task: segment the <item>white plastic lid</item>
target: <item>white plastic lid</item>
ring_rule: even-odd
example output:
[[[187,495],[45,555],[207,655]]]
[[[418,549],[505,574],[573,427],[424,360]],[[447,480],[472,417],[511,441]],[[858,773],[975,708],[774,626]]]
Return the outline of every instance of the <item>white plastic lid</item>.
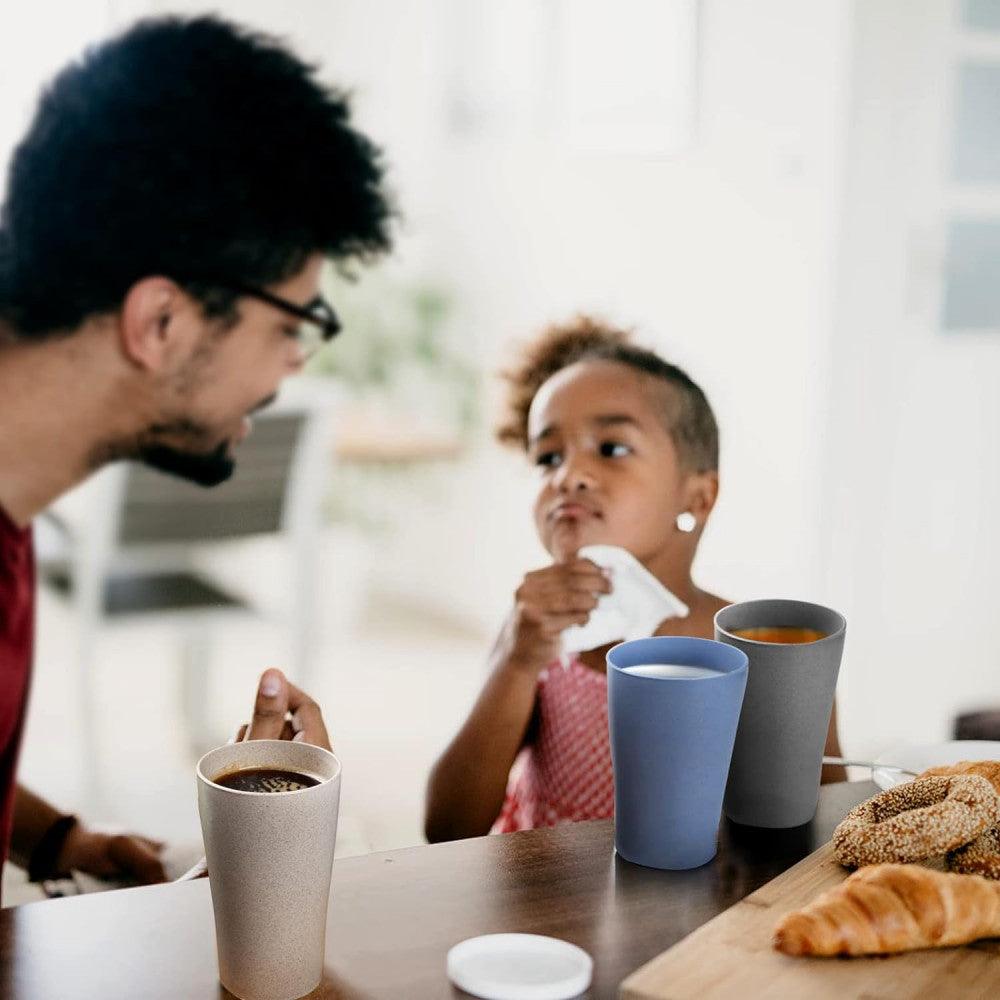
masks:
[[[468,993],[486,1000],[570,1000],[587,990],[591,983],[593,964],[591,957],[579,947],[558,939],[538,935],[506,933],[481,936],[464,941],[450,949],[447,958],[447,974],[452,983]]]

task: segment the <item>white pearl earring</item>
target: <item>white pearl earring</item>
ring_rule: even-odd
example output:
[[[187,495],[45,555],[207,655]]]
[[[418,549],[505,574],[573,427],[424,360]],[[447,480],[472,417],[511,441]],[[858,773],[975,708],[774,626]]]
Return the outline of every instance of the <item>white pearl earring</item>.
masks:
[[[676,521],[676,526],[682,533],[692,533],[697,525],[697,521],[694,515],[689,511],[684,511],[677,516]]]

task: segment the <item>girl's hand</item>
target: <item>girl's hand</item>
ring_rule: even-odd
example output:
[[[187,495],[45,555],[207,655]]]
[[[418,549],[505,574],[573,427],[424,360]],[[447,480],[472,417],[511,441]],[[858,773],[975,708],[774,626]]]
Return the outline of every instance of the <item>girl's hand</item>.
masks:
[[[513,667],[535,673],[539,672],[560,655],[560,635],[568,626],[585,624],[602,594],[611,592],[611,584],[604,570],[588,559],[572,559],[527,574],[515,594],[515,605],[500,635],[497,652],[502,660]]]

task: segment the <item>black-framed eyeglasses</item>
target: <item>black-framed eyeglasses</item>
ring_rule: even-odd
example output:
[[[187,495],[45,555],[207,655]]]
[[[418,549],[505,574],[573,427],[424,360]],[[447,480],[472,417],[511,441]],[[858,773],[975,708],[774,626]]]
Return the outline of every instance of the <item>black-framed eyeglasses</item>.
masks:
[[[231,282],[222,287],[246,296],[255,298],[298,318],[303,321],[297,329],[295,335],[305,355],[309,357],[341,331],[342,326],[332,306],[320,294],[304,307],[256,286]]]
[[[333,308],[322,296],[318,296],[309,303],[303,306],[256,286],[226,279],[222,280],[202,276],[185,279],[195,283],[257,299],[298,318],[301,322],[294,334],[306,358],[310,357],[325,344],[329,342],[342,328],[340,321]]]

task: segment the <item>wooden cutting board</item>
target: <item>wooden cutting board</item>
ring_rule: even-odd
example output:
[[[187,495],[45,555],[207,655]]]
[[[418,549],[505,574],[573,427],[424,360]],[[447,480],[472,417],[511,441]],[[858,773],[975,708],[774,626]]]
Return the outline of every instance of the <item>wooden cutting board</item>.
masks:
[[[918,951],[887,957],[853,958],[792,958],[776,952],[771,945],[774,926],[783,915],[806,904],[822,892],[844,880],[848,873],[834,860],[828,844],[676,944],[627,978],[620,987],[620,1000],[798,1000],[915,1000],[922,997],[937,1000],[971,1000],[1000,997],[1000,941],[979,942],[966,947]]]

